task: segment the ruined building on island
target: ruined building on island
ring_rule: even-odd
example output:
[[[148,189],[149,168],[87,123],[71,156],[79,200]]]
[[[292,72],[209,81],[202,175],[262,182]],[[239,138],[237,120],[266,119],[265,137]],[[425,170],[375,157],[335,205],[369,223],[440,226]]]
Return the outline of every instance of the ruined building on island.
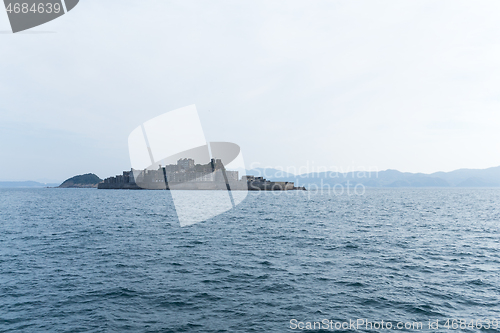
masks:
[[[108,178],[98,184],[98,189],[140,189],[169,190],[234,190],[275,191],[298,190],[305,190],[305,187],[295,187],[293,182],[274,182],[267,180],[262,177],[257,177],[246,175],[239,178],[239,171],[226,170],[220,159],[212,159],[208,164],[195,164],[195,160],[188,158],[178,159],[177,164],[160,166],[155,170],[150,170],[152,169],[124,171],[123,174]]]

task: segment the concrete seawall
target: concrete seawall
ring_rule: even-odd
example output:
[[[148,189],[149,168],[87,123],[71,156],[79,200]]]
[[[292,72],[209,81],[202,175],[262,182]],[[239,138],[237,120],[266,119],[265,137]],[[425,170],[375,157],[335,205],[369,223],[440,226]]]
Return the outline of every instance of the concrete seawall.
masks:
[[[115,182],[117,183],[98,183],[98,189],[109,189],[132,190],[139,190],[143,189],[154,190],[163,190],[167,189],[171,190],[227,190],[226,184],[221,182],[195,182],[173,183],[169,183],[168,189],[166,187],[164,182],[150,183],[138,185],[134,183]],[[305,190],[305,187],[294,187],[294,183],[288,182],[241,182],[229,184],[231,190],[266,191],[278,191],[301,190]]]

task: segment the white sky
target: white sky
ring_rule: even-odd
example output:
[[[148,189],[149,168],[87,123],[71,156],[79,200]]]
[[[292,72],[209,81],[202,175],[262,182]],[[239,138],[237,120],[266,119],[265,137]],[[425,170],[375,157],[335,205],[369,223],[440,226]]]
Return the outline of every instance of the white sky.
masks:
[[[165,112],[192,104],[197,105],[207,140],[235,142],[241,146],[248,167],[283,167],[326,166],[330,169],[374,168],[416,172],[448,171],[460,168],[484,168],[500,165],[500,1],[291,1],[81,0],[79,5],[67,15],[21,34],[11,34],[6,12],[0,10],[0,180],[63,180],[77,174],[92,172],[103,178],[130,168],[127,139],[131,131],[142,123]]]

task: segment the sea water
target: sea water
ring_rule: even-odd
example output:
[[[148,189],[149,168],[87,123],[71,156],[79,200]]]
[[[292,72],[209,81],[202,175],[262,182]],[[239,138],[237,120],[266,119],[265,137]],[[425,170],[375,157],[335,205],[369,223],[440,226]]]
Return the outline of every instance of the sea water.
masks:
[[[380,321],[391,322],[392,330],[399,330],[398,324],[422,323],[422,327],[403,328],[399,331],[479,332],[477,323],[490,324],[483,332],[499,332],[493,321],[500,318],[500,189],[367,189],[363,194],[316,192],[251,192],[241,205],[215,218],[181,229],[167,191],[135,191],[76,189],[0,189],[0,332],[282,332],[305,331],[382,332]],[[362,320],[372,325],[353,327]],[[463,319],[472,327],[460,327]],[[429,329],[429,322],[440,325]],[[321,328],[308,325],[323,323]]]

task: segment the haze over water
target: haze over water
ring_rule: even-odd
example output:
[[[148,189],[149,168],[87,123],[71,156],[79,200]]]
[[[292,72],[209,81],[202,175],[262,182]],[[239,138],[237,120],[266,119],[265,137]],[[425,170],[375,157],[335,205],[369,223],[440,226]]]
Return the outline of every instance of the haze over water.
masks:
[[[426,332],[428,319],[443,323],[448,319],[500,319],[500,209],[500,189],[368,189],[363,197],[306,192],[250,193],[243,203],[227,213],[190,227],[180,228],[166,191],[114,191],[59,189],[0,189],[0,332],[290,332],[290,320],[315,321],[326,319],[343,322],[363,318],[373,321],[422,321]],[[453,331],[441,327],[437,331],[448,332]],[[499,332],[492,328],[484,332]]]

